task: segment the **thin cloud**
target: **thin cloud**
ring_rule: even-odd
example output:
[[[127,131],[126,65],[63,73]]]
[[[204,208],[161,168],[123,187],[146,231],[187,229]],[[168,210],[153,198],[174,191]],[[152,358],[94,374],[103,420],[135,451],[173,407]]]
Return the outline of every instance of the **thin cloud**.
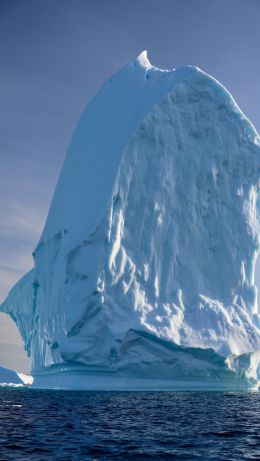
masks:
[[[0,235],[12,237],[13,236],[23,236],[27,239],[33,242],[37,238],[39,238],[41,231],[43,227],[44,213],[40,210],[26,204],[18,203],[14,200],[7,199],[1,205],[1,214],[3,219],[1,225],[0,231]]]
[[[8,292],[21,276],[25,274],[33,265],[33,259],[31,255],[33,250],[39,239],[43,228],[46,213],[45,210],[39,209],[25,203],[20,202],[15,198],[0,199],[1,220],[0,233],[0,299],[5,298]]]

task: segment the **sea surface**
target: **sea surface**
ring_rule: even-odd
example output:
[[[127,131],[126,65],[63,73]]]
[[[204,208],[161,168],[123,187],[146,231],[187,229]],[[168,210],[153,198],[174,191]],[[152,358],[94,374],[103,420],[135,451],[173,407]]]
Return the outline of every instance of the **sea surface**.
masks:
[[[192,460],[234,460],[260,460],[260,393],[186,392],[128,392],[44,391],[22,388],[2,388],[0,390],[0,461],[17,460],[31,460],[35,461],[56,460],[68,461],[79,460]]]

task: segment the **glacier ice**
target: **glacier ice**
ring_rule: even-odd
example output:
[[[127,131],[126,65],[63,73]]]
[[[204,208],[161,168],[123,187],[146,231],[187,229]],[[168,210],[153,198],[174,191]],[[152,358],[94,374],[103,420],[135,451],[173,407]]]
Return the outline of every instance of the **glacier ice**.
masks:
[[[219,82],[196,67],[189,66],[170,71],[151,66],[144,51],[140,56],[107,81],[82,114],[71,141],[41,238],[33,254],[35,267],[17,283],[1,306],[1,310],[10,314],[20,330],[25,348],[30,356],[34,385],[45,387],[139,389],[202,388],[237,389],[258,388],[259,379],[260,321],[257,302],[257,290],[254,284],[254,269],[259,247],[259,214],[260,138],[250,121],[244,116],[229,93]]]

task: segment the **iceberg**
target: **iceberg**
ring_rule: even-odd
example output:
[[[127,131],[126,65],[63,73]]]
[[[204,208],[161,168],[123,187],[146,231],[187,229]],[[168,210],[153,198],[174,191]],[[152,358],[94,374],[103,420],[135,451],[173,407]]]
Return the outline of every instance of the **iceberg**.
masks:
[[[20,386],[27,385],[32,383],[32,377],[28,375],[21,373],[18,372],[2,366],[0,366],[0,386],[16,386],[14,387]]]
[[[2,311],[9,314],[16,323],[31,361],[34,387],[82,389],[258,389],[260,378],[260,320],[254,274],[259,247],[260,138],[254,127],[241,111],[228,91],[215,79],[196,67],[187,66],[176,70],[162,70],[152,66],[144,52],[107,81],[86,107],[75,129],[58,182],[43,232],[33,254],[34,268],[15,285],[1,306]]]

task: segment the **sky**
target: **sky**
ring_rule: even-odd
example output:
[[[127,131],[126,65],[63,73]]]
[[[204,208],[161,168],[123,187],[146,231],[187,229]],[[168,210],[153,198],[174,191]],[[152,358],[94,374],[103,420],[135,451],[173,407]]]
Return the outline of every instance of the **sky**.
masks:
[[[85,105],[111,75],[138,55],[142,50],[147,49],[150,62],[157,67],[172,69],[188,64],[198,66],[224,84],[233,95],[242,110],[260,131],[260,64],[259,57],[260,29],[259,24],[260,0],[31,0],[0,0],[0,217],[0,302],[4,299],[11,287],[33,264],[31,254],[40,236],[48,211],[58,177],[73,130]],[[12,321],[5,314],[0,314],[0,364],[23,371],[28,370],[28,360],[21,344],[21,340]],[[260,264],[257,265],[256,282],[260,289]]]

